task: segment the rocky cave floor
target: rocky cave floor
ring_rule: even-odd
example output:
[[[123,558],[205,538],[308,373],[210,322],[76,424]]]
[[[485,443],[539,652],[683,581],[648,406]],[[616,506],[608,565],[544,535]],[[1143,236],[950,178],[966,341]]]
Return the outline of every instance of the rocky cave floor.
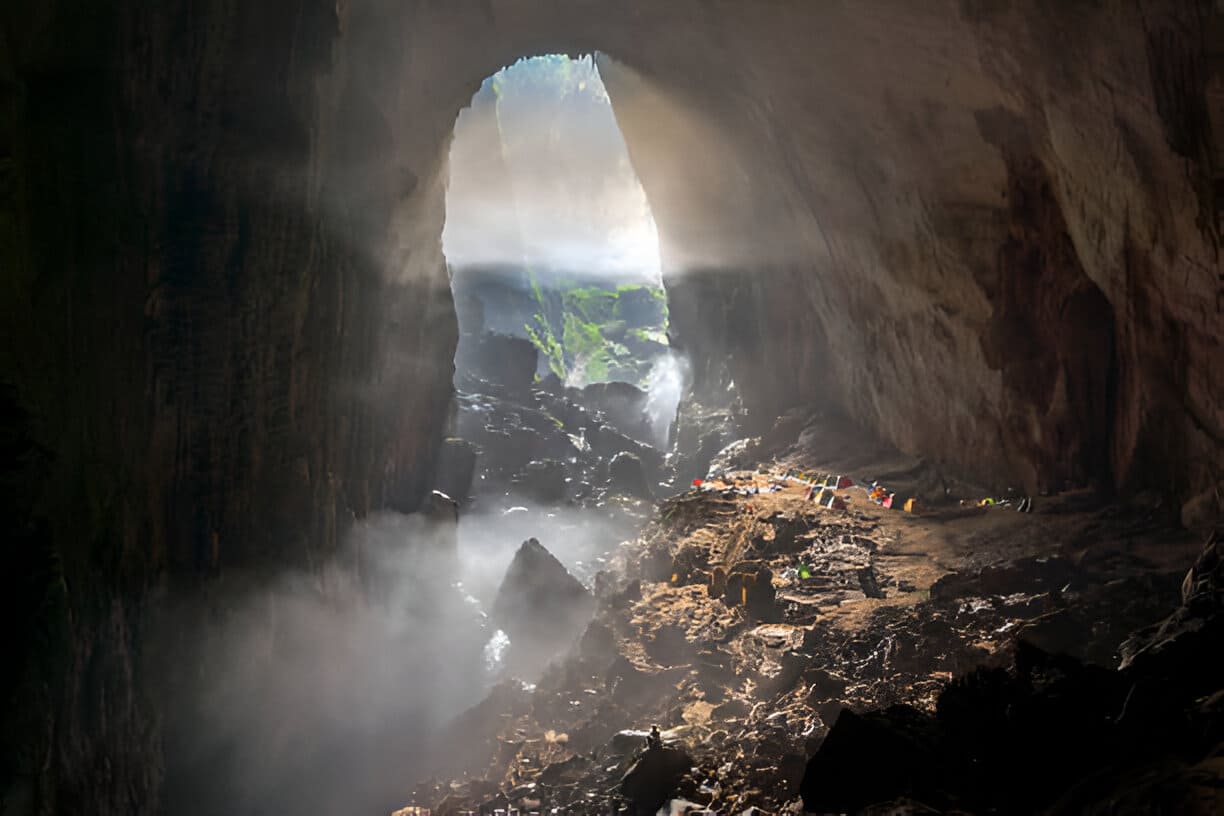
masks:
[[[842,427],[808,423],[793,441],[741,448],[722,481],[663,500],[649,525],[593,583],[595,615],[577,642],[532,685],[507,678],[439,740],[434,778],[418,784],[405,800],[442,816],[501,808],[566,813],[717,811],[911,813],[960,812],[1223,812],[1224,804],[1224,681],[1212,655],[1220,646],[1221,568],[1201,536],[1171,529],[1158,511],[1121,510],[1082,492],[1035,499],[1033,513],[975,505],[970,488],[938,482],[945,501],[926,503],[918,513],[881,509],[858,486],[839,491],[847,509],[825,509],[806,499],[807,485],[781,477],[790,468],[879,479],[902,495],[931,495],[931,474],[922,465],[856,440]],[[646,749],[646,730],[657,723],[665,746]],[[734,471],[755,457],[770,463]]]

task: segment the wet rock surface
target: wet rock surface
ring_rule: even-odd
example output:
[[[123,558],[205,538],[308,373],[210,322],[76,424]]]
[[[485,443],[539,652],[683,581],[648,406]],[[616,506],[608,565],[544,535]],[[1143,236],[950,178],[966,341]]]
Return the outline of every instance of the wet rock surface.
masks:
[[[467,500],[472,490],[476,464],[479,452],[475,445],[465,440],[451,437],[444,440],[439,456],[438,468],[434,483],[439,490],[462,504]]]
[[[652,432],[649,419],[646,413],[647,395],[643,390],[629,383],[615,381],[589,385],[581,390],[581,403],[606,415],[610,423],[628,436],[645,444],[652,444]]]
[[[532,342],[524,338],[490,332],[484,332],[477,334],[461,334],[455,356],[456,371],[460,374],[457,386],[462,387],[481,380],[494,383],[516,392],[523,392],[532,387],[538,366],[538,350]]]

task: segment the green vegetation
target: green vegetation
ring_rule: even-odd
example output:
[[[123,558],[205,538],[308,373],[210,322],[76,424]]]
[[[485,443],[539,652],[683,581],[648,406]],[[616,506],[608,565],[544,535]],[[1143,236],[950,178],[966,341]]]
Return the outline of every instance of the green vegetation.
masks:
[[[621,285],[614,288],[597,286],[543,287],[529,269],[528,274],[538,310],[525,327],[528,336],[548,361],[548,366],[559,378],[581,384],[620,379],[636,383],[644,382],[654,357],[666,345],[667,309],[665,292],[661,287],[642,284]]]
[[[571,359],[583,366],[583,378],[588,382],[602,381],[608,379],[609,369],[615,361],[610,356],[610,349],[597,324],[583,321],[574,312],[567,312],[564,317],[563,344],[570,353]]]
[[[536,346],[548,361],[550,370],[564,381],[567,375],[564,350],[553,334],[551,328],[546,319],[540,314],[533,315],[533,322],[537,325],[525,324],[525,329],[531,342]]]
[[[525,271],[534,300],[534,313],[515,312],[524,323],[525,333],[547,362],[548,369],[564,381],[579,385],[616,379],[640,383],[647,377],[654,359],[666,346],[667,310],[665,291],[658,284],[593,285],[589,279],[543,277],[528,266]],[[561,53],[526,59],[494,74],[490,82],[503,162],[511,169],[516,158],[531,155],[529,148],[541,139],[541,128],[523,126],[532,117],[544,117],[553,124],[546,138],[557,140],[569,131],[556,123],[563,121],[565,112],[601,110],[608,118],[609,127],[616,128],[605,89],[592,56],[574,60]],[[575,165],[579,188],[598,191],[632,173],[626,157],[614,170],[600,169],[598,162]]]
[[[661,330],[650,328],[633,328],[628,330],[628,334],[638,342],[643,344],[654,343],[665,345],[668,343],[666,332]]]

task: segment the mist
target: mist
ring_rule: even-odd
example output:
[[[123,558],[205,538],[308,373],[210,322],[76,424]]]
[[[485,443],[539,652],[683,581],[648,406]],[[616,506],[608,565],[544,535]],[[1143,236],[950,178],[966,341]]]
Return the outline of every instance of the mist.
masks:
[[[656,447],[666,450],[681,400],[691,383],[691,368],[686,357],[670,348],[666,353],[656,359],[648,376],[646,385],[647,399],[645,407]]]
[[[607,562],[619,541],[632,533],[632,521],[597,512],[512,505],[464,513],[456,527],[421,514],[381,513],[353,525],[342,553],[317,570],[288,572],[255,588],[222,590],[206,623],[185,614],[173,624],[173,636],[199,669],[177,691],[183,697],[171,732],[183,777],[168,776],[173,800],[193,802],[195,813],[385,814],[406,804],[410,784],[465,756],[466,746],[442,737],[450,720],[480,701],[494,684],[505,678],[506,652],[514,646],[486,612],[516,551],[524,538],[535,536],[586,584]]]

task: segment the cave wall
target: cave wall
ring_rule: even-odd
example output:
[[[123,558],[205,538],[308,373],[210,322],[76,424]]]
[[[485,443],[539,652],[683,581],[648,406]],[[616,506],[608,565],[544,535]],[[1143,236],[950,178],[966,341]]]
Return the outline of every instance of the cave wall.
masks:
[[[1222,443],[1221,380],[1212,371],[1220,353],[1222,279],[1218,253],[1221,136],[1209,113],[1223,83],[1218,3],[892,3],[863,4],[795,4],[776,17],[736,8],[670,50],[618,52],[600,65],[660,227],[672,280],[715,266],[736,268],[780,299],[755,314],[749,309],[714,352],[738,361],[746,395],[776,410],[778,399],[828,401],[897,445],[997,487],[1022,484],[1032,491],[1090,484],[1130,492],[1153,489],[1198,524],[1219,511]],[[716,44],[717,57],[697,71],[689,70],[699,38]],[[745,339],[762,330],[773,343],[744,358]],[[708,317],[695,317],[693,330],[710,332]]]
[[[0,12],[0,254],[4,283],[0,379],[12,387],[12,424],[47,454],[13,460],[5,481],[30,487],[7,507],[24,543],[6,554],[6,655],[13,658],[0,781],[12,812],[156,813],[161,790],[164,701],[145,663],[160,604],[233,571],[315,563],[334,549],[347,519],[384,505],[410,509],[426,487],[448,410],[456,327],[440,249],[447,148],[456,116],[488,75],[522,55],[604,51],[603,75],[658,224],[673,292],[691,275],[702,298],[673,329],[712,360],[723,356],[757,417],[809,400],[835,406],[901,447],[989,481],[1040,487],[1089,482],[1133,492],[1153,488],[1200,517],[1220,512],[1224,385],[1217,374],[1224,298],[1220,262],[1220,7],[1208,0],[1072,3],[985,0],[814,2],[477,0],[452,2],[277,0],[257,4],[109,1],[18,5]]]
[[[185,659],[151,653],[151,636],[167,597],[184,597],[225,574],[319,563],[335,551],[347,520],[385,504],[410,509],[426,489],[449,409],[456,324],[436,234],[418,244],[418,275],[407,275],[386,231],[395,205],[416,183],[396,166],[395,144],[369,93],[401,72],[390,50],[373,65],[346,52],[343,15],[333,2],[14,4],[3,11],[0,248],[4,285],[0,376],[32,441],[46,450],[40,462],[5,462],[6,478],[36,483],[30,502],[6,515],[21,537],[3,555],[7,678],[0,779],[5,812],[142,813],[159,808],[167,663],[190,672],[191,638],[180,635],[166,648]]]

